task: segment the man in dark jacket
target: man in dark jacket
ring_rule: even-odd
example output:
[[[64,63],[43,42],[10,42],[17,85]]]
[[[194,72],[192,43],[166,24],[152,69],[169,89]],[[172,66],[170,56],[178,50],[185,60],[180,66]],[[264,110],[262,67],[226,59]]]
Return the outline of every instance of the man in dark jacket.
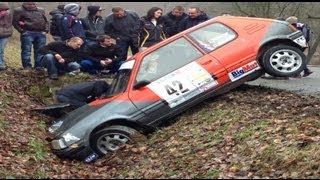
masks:
[[[210,19],[207,14],[203,12],[197,7],[190,7],[188,11],[188,16],[181,20],[178,27],[178,31],[181,32],[189,28],[190,28]]]
[[[57,8],[49,12],[49,14],[53,17],[50,20],[50,33],[55,41],[59,41],[63,40],[61,38],[62,34],[60,26],[61,26],[61,20],[64,14],[64,6],[66,5],[58,5]]]
[[[106,17],[105,24],[105,33],[115,39],[116,39],[116,44],[120,47],[123,54],[122,56],[126,58],[127,58],[127,55],[129,47],[130,47],[133,56],[135,54],[140,51],[139,50],[137,46],[134,44],[138,44],[137,42],[133,42],[133,41],[138,39],[139,19],[140,19],[137,13],[133,11],[125,10],[124,10],[120,7],[116,7],[112,8],[112,14],[111,14]]]
[[[80,37],[84,42],[86,37],[85,35],[85,32],[83,27],[82,22],[78,17],[79,14],[81,9],[80,5],[79,5],[75,3],[70,3],[64,6],[65,15],[62,17],[61,24],[61,31],[63,32],[62,35],[62,40],[66,40],[72,37]]]
[[[105,21],[102,17],[101,15],[103,9],[99,6],[91,5],[87,7],[89,13],[88,14],[86,17],[82,18],[81,19],[85,31],[86,37],[85,45],[91,45],[96,43],[96,39],[98,35],[104,35],[105,33],[104,31]]]
[[[105,94],[109,88],[109,84],[106,82],[102,80],[98,80],[96,81],[86,82],[82,82],[67,86],[59,90],[56,95],[56,98],[59,103],[68,103],[75,108],[78,108],[91,102]]]
[[[32,45],[35,53],[34,54],[34,68],[40,68],[41,66],[40,60],[40,56],[37,52],[37,50],[46,44],[46,38],[45,34],[49,32],[49,23],[46,18],[44,9],[36,6],[36,2],[23,2],[21,7],[16,8],[13,13],[13,25],[16,30],[20,33],[21,47],[21,55],[22,65],[24,69],[31,69],[32,65],[31,64],[31,58],[30,60]]]
[[[101,70],[106,69],[110,70],[110,74],[112,74],[116,72],[124,61],[126,59],[122,55],[120,48],[116,45],[112,43],[112,40],[110,36],[106,35],[98,35],[97,40],[98,44],[95,44],[88,46],[85,47],[83,55],[84,59],[80,63],[82,71],[87,72],[94,75],[98,74],[98,71]]]
[[[52,42],[43,47],[39,49],[39,54],[42,54],[41,59],[41,63],[47,70],[50,79],[57,80],[58,78],[58,74],[61,74],[67,72],[71,72],[80,70],[80,65],[76,62],[81,59],[80,47],[82,46],[83,42],[82,38],[77,37],[73,37],[65,41],[58,41]]]
[[[184,13],[184,8],[181,6],[175,6],[172,11],[163,16],[162,18],[164,25],[165,29],[164,30],[166,33],[168,37],[170,37],[178,33],[178,25],[180,21],[186,17],[188,16],[186,15],[188,14]]]

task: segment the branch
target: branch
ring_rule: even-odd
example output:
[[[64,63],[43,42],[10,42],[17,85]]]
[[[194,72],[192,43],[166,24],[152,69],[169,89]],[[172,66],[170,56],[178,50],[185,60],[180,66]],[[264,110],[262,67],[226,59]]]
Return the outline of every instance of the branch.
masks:
[[[313,16],[309,14],[307,14],[307,18],[310,19],[320,19],[320,17]]]

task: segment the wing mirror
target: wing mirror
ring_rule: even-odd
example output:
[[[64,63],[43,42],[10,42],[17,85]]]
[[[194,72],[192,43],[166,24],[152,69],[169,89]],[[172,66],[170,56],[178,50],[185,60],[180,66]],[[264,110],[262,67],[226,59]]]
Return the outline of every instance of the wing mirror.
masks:
[[[146,85],[150,84],[150,81],[144,80],[140,80],[142,81],[139,81],[136,83],[135,84],[133,87],[134,89],[138,89],[144,86],[148,86]]]

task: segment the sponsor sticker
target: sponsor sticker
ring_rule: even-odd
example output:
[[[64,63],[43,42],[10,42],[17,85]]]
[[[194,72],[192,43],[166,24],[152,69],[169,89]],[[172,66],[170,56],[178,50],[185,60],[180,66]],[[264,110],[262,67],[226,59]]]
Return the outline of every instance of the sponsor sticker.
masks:
[[[98,158],[98,154],[94,153],[92,154],[86,158],[85,157],[85,162],[89,163],[90,162]]]
[[[253,72],[258,69],[260,69],[260,67],[256,61],[253,61],[237,69],[232,71],[229,74],[228,72],[229,78],[230,78],[232,82],[237,80]]]
[[[166,101],[167,101],[168,105],[172,108],[203,92],[217,85],[219,83],[214,80],[210,74],[201,66],[195,62],[189,64],[151,83],[147,87],[160,97]]]
[[[293,40],[293,41],[302,47],[308,47],[305,37],[303,35],[299,37]]]
[[[68,133],[64,135],[63,136],[63,137],[66,142],[73,141],[77,141],[81,139],[69,133]]]

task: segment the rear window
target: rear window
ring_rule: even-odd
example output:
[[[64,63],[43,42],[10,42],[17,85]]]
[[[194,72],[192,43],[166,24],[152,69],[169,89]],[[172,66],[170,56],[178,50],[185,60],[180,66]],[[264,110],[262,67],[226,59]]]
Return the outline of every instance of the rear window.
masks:
[[[236,33],[228,27],[220,23],[214,23],[203,27],[188,34],[189,37],[198,44],[201,48],[207,52],[214,51],[212,50],[216,49],[229,42],[236,38]]]

